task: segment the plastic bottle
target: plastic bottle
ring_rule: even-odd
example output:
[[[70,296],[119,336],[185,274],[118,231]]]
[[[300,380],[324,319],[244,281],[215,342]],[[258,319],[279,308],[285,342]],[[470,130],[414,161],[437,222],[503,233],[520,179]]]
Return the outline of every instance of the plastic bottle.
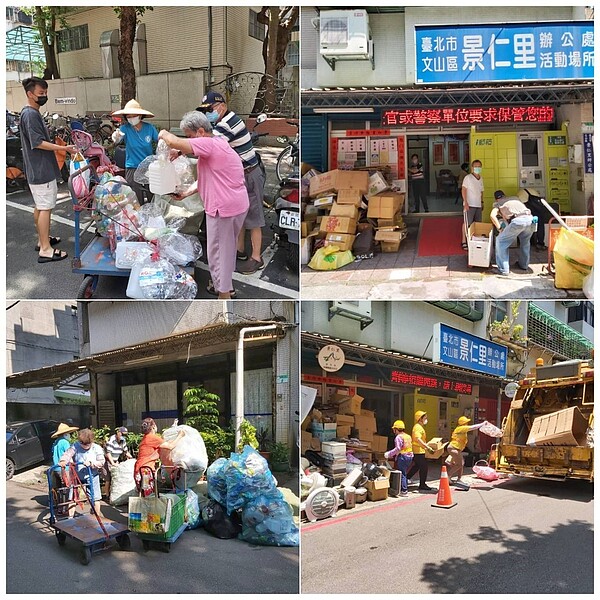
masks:
[[[150,187],[150,191],[154,194],[163,195],[173,193],[179,183],[179,179],[174,165],[169,161],[158,159],[151,163],[148,169],[148,178]]]

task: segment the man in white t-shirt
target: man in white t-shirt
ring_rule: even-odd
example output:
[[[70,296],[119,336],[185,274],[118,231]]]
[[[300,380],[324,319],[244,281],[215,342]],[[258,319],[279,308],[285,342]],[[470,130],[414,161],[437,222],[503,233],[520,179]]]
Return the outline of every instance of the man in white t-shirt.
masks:
[[[484,187],[482,177],[481,179],[482,164],[480,160],[474,160],[471,164],[471,173],[465,176],[462,183],[463,210],[467,215],[467,222],[469,227],[474,222],[481,222],[482,218],[482,210],[484,205],[483,196]],[[468,250],[467,239],[467,231],[463,227],[462,242],[462,246],[463,250]]]

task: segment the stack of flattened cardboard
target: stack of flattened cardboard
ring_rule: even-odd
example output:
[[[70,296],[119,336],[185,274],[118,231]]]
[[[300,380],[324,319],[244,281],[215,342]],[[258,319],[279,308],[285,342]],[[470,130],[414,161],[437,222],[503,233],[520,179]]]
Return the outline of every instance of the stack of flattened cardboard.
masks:
[[[378,172],[370,177],[370,191],[375,193],[369,193],[367,218],[377,219],[378,224],[375,238],[381,245],[382,252],[395,252],[399,250],[401,241],[406,237],[406,227],[402,218],[401,213],[405,198],[405,194],[390,191],[386,181]]]

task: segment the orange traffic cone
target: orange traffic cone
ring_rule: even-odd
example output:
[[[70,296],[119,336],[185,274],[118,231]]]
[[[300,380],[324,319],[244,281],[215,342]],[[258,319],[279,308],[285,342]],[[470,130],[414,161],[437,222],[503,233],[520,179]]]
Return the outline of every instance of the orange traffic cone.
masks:
[[[436,503],[431,505],[435,507],[448,509],[454,507],[457,503],[452,501],[451,493],[449,483],[446,466],[444,465],[441,470],[439,490],[438,493]]]

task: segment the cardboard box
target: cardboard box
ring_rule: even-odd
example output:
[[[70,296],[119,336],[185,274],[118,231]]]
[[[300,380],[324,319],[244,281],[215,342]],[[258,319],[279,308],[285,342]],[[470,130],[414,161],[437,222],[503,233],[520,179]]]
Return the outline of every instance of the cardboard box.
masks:
[[[364,409],[361,408],[360,415],[362,416],[366,416],[370,417],[375,418],[375,412],[370,410]]]
[[[329,244],[333,245],[338,246],[341,251],[350,250],[352,249],[356,236],[351,234],[347,234],[334,232],[326,234],[326,239]]]
[[[569,408],[545,415],[538,416],[534,419],[530,433],[527,441],[527,445],[536,446],[582,446],[586,445],[586,433],[588,426],[588,422],[577,406]]]
[[[319,438],[317,437],[312,437],[311,441],[310,450],[317,451],[315,452],[320,452],[321,450],[321,442]]]
[[[399,212],[391,219],[379,218],[377,223],[378,229],[399,227],[404,230],[405,226],[404,221],[401,213]]]
[[[335,201],[335,195],[328,195],[313,199],[313,204],[315,207],[322,208],[332,206]]]
[[[341,170],[337,169],[315,176],[310,179],[310,196],[314,197],[331,192],[336,192],[341,189],[351,189],[358,190],[365,195],[369,187],[369,179],[368,172],[364,171]]]
[[[351,234],[355,234],[357,222],[356,219],[346,218],[348,217],[327,216],[322,219],[320,226],[320,232],[331,232]]]
[[[393,219],[396,214],[400,211],[403,205],[405,196],[403,194],[392,192],[384,192],[377,195],[371,196],[369,199],[367,216],[370,218],[376,218]]]
[[[492,236],[493,225],[489,223],[483,223],[473,222],[469,228],[468,251],[468,265],[478,267],[489,267],[490,265],[493,243],[493,234]]]
[[[384,436],[374,435],[371,445],[373,452],[386,452],[388,449],[388,438]]]
[[[336,423],[318,423],[313,421],[310,428],[314,433],[324,431],[331,431],[335,432],[337,427]]]
[[[301,223],[301,237],[306,238],[312,233],[316,226],[317,218],[315,215],[305,215],[305,219]]]
[[[301,453],[303,454],[308,450],[310,449],[313,437],[311,433],[303,430],[301,433]]]
[[[369,184],[368,197],[372,196],[389,189],[390,187],[385,178],[380,172],[375,172],[369,178]]]
[[[362,431],[369,431],[375,434],[377,430],[375,418],[367,416],[355,415],[355,428]]]
[[[404,232],[399,230],[395,230],[383,229],[385,230],[378,229],[375,234],[375,240],[379,241],[392,243],[401,242]]]
[[[358,438],[362,441],[364,442],[368,442],[372,450],[372,442],[374,437],[374,433],[372,430],[368,429],[357,429]]]
[[[361,404],[363,400],[363,397],[355,395],[340,403],[338,407],[338,412],[342,414],[347,414],[360,415],[361,408]],[[355,425],[356,423],[356,416],[355,418]]]
[[[336,202],[332,206],[330,212],[330,216],[347,217],[353,219],[358,220],[359,212],[358,208],[355,206],[347,204],[340,204]]]
[[[439,458],[443,455],[445,442],[442,441],[442,438],[436,437],[427,442],[432,448],[436,451],[433,453],[426,452],[425,457],[428,459],[434,460]]]
[[[352,426],[350,425],[338,425],[337,428],[337,437],[340,438],[346,438],[350,437]]]
[[[336,414],[335,419],[338,426],[354,426],[354,415]]]
[[[336,202],[341,205],[352,205],[358,208],[361,206],[363,194],[361,190],[355,189],[341,189],[338,190]]]
[[[381,478],[383,479],[369,480],[365,485],[367,492],[367,496],[369,501],[377,501],[387,499],[388,495],[388,490],[390,486],[388,478]]]

